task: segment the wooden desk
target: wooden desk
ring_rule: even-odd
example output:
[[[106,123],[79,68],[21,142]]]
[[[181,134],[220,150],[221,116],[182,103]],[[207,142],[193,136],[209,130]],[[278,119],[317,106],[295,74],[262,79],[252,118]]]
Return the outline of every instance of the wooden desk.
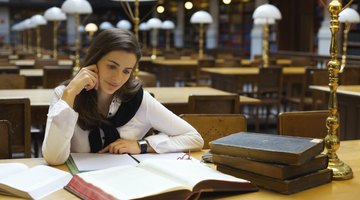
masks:
[[[13,60],[9,62],[16,64],[15,65],[23,69],[25,69],[34,68],[35,62],[35,60],[31,59],[25,59],[21,60]],[[73,61],[68,59],[59,59],[58,61],[58,65],[63,65],[70,66],[68,65],[72,66],[73,65]]]
[[[242,194],[232,195],[224,193],[217,195],[213,194],[200,199],[213,199],[236,200],[240,199],[253,200],[316,200],[320,199],[333,200],[341,200],[356,199],[360,194],[360,176],[357,175],[360,173],[360,140],[342,141],[338,151],[337,152],[338,156],[352,168],[354,175],[353,179],[342,181],[332,181],[331,183],[320,186],[300,192],[290,195],[285,195],[261,189],[257,192]],[[0,163],[19,162],[24,163],[30,166],[33,166],[47,163],[41,158],[33,158],[29,159],[14,159],[0,160]],[[78,198],[65,190],[63,189],[44,197],[44,199],[78,199]],[[195,152],[191,155],[199,159],[204,152]],[[68,171],[67,165],[61,165],[55,167],[63,170]],[[14,197],[2,196],[0,194],[0,199],[18,199]]]
[[[340,85],[337,90],[338,111],[340,115],[340,139],[345,140],[360,139],[360,85]],[[328,86],[310,86],[310,89],[317,91],[319,91],[325,95],[325,99],[328,100],[330,91]]]

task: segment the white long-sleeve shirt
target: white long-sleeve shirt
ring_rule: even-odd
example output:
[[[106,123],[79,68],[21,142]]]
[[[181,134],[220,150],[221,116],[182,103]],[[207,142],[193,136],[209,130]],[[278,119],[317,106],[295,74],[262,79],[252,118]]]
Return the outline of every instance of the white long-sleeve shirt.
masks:
[[[159,134],[149,136],[145,138],[150,146],[158,153],[177,152],[184,151],[189,149],[196,150],[200,150],[203,146],[204,141],[201,136],[193,127],[166,108],[151,96],[148,92],[144,91],[141,105],[133,118],[123,126],[117,128],[121,138],[131,140],[138,140],[143,138],[151,127],[159,131]],[[88,136],[90,130],[83,130],[77,125],[78,113],[71,108],[66,102],[61,99],[65,86],[60,86],[54,89],[55,94],[50,105],[47,120],[45,135],[42,149],[44,158],[49,164],[54,165],[62,164],[68,159],[70,152],[90,152],[90,146]],[[114,116],[121,104],[114,99],[111,104],[109,110],[108,117]]]

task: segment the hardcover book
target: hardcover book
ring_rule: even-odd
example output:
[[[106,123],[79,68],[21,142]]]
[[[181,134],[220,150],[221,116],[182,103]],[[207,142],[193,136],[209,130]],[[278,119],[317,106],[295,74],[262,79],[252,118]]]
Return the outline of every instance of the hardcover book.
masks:
[[[269,134],[265,134],[244,132],[239,132],[210,142],[210,148],[212,153],[217,154],[241,157],[252,160],[293,165],[300,165],[312,159],[323,151],[324,147],[323,139],[288,136]]]
[[[163,160],[149,159],[144,161],[140,162],[138,166],[120,166],[96,171],[86,172],[75,175],[65,188],[67,190],[84,199],[158,199],[196,199],[203,192],[227,191],[240,192],[258,191],[257,187],[249,181],[231,176],[217,171],[201,163],[188,160]]]
[[[270,177],[284,180],[285,179],[293,178],[323,169],[326,169],[328,165],[328,156],[323,154],[319,155],[307,162],[301,165],[290,165],[271,163],[262,162],[251,160],[246,159],[241,157],[236,157],[232,156],[224,155],[213,154],[213,163],[218,164],[224,165],[235,168]]]
[[[253,173],[223,165],[217,165],[217,170],[224,173],[241,178],[246,179],[254,183],[259,187],[267,189],[284,194],[290,194],[298,192],[328,183],[332,181],[332,170],[326,169],[321,170],[292,179],[281,180]]]

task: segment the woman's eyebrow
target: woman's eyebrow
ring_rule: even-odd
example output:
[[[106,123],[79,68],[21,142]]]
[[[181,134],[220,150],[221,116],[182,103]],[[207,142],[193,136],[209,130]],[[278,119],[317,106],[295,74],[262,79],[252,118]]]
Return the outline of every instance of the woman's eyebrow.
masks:
[[[108,59],[108,61],[113,63],[114,64],[118,66],[120,66],[118,63],[112,60]]]

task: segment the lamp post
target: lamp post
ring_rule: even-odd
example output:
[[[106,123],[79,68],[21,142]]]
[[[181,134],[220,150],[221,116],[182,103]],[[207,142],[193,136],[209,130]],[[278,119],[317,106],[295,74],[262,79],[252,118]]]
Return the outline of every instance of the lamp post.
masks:
[[[146,22],[142,22],[144,23],[140,23],[139,28],[140,31],[142,31],[142,43],[145,50],[147,47],[147,32],[149,29],[149,28]]]
[[[116,27],[121,29],[130,30],[132,27],[131,23],[127,20],[120,20],[116,25]]]
[[[40,26],[42,25],[46,25],[47,23],[46,19],[41,15],[38,14],[31,17],[31,19],[32,23],[36,25],[36,53],[38,58],[42,57],[41,56],[41,46],[40,48],[41,41]]]
[[[342,73],[346,64],[347,43],[348,33],[350,30],[352,23],[356,23],[360,21],[360,17],[358,12],[355,9],[351,8],[345,8],[344,10],[339,13],[339,22],[343,23],[344,24],[343,35],[343,48],[341,64],[340,73]]]
[[[201,10],[202,11],[198,11],[193,14],[190,19],[190,23],[197,24],[199,24],[200,28],[199,29],[199,53],[198,58],[199,60],[203,58],[203,50],[204,38],[203,40],[204,34],[204,24],[209,24],[213,22],[213,20],[211,16],[208,12]]]
[[[339,124],[337,105],[337,100],[336,93],[338,86],[338,77],[340,69],[340,63],[337,58],[338,54],[338,47],[339,13],[343,10],[342,5],[338,0],[332,0],[328,6],[328,10],[330,13],[331,18],[330,23],[331,36],[330,51],[331,60],[329,61],[327,65],[329,73],[329,90],[330,90],[328,106],[329,111],[329,115],[326,120],[326,125],[328,132],[325,138],[325,145],[329,159],[328,166],[329,169],[332,169],[333,175],[333,180],[340,180],[351,179],[353,176],[352,168],[339,159],[336,153],[340,146],[340,141],[337,135]],[[348,5],[353,1],[351,0]]]
[[[162,24],[161,20],[157,18],[152,18],[147,21],[147,23],[148,27],[153,30],[153,38],[154,40],[152,42],[152,52],[151,59],[156,59],[157,55],[157,47],[158,39],[157,37],[158,33],[158,29],[161,28]]]
[[[99,28],[101,31],[104,30],[114,28],[114,27],[110,22],[106,21],[103,21],[105,22],[100,23]]]
[[[271,24],[275,24],[275,20],[278,20],[282,18],[281,14],[277,7],[273,5],[269,4],[264,4],[256,8],[253,14],[254,24],[259,24],[263,26],[263,40],[262,53],[263,67],[268,67],[269,65],[269,55],[268,57],[269,49],[269,44],[268,40],[269,34],[269,25]]]
[[[45,11],[44,16],[47,21],[52,21],[53,23],[53,59],[57,60],[58,56],[57,46],[58,42],[58,26],[60,21],[62,21],[66,20],[66,15],[60,8],[56,7],[51,7]]]
[[[85,27],[85,31],[89,33],[89,41],[92,41],[93,36],[96,31],[98,31],[98,28],[96,24],[92,23],[88,23]]]
[[[32,44],[32,38],[31,29],[36,27],[37,26],[33,23],[32,22],[30,18],[29,18],[24,21],[25,30],[26,28],[27,32],[27,52],[29,53],[33,53]]]
[[[76,74],[80,69],[80,65],[79,46],[79,32],[78,30],[80,14],[88,14],[92,13],[92,8],[90,4],[87,0],[65,0],[61,7],[62,11],[66,12],[64,13],[75,15],[75,64],[73,70],[73,74]]]
[[[163,20],[162,27],[160,27],[166,31],[166,50],[170,50],[170,31],[174,29],[175,28],[175,24],[171,21],[169,20],[165,20],[164,22]]]

